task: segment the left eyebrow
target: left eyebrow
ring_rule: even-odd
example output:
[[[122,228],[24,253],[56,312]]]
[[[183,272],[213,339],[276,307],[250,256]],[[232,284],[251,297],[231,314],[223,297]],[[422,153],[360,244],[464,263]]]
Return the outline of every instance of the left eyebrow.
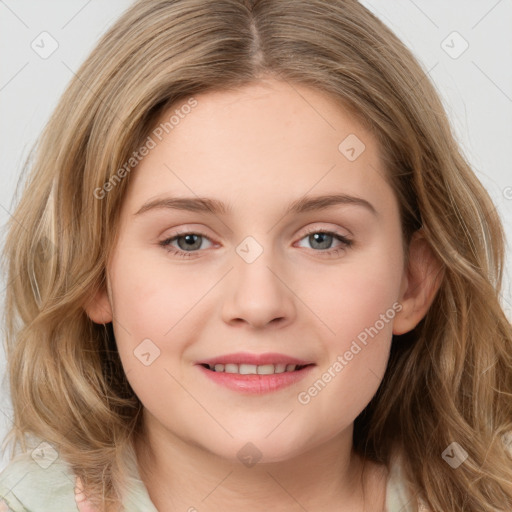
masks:
[[[166,197],[148,201],[133,215],[139,215],[155,209],[172,209],[215,214],[232,214],[232,208],[223,202],[212,198],[200,197]],[[306,196],[297,200],[292,202],[285,211],[285,215],[298,214],[310,211],[319,211],[333,206],[345,204],[363,207],[378,217],[377,211],[371,203],[362,198],[345,194],[330,194],[332,195],[310,196]]]

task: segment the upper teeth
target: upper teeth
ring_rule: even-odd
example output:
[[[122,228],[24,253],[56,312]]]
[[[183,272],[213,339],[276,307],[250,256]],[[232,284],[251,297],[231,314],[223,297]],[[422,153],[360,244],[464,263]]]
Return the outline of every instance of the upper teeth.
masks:
[[[271,374],[295,371],[298,365],[292,364],[277,364],[275,365],[271,364],[263,365],[241,364],[215,364],[213,367],[209,365],[210,370],[218,372],[246,374],[254,374],[267,375]]]

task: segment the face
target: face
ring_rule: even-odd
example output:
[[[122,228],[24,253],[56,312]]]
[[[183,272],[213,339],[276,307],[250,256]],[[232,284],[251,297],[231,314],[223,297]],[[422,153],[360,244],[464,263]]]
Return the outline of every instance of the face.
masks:
[[[348,432],[379,386],[387,364],[392,335],[404,313],[401,301],[407,284],[398,204],[380,161],[376,140],[334,100],[313,89],[270,80],[229,92],[204,93],[195,97],[197,103],[170,128],[152,133],[155,145],[134,171],[121,213],[119,237],[107,269],[109,290],[101,293],[88,311],[93,321],[113,321],[118,350],[129,382],[145,407],[146,420],[168,438],[185,442],[234,461],[242,445],[251,441],[261,453],[262,461],[286,460]],[[214,201],[207,209],[199,198]],[[161,120],[166,122],[173,113],[168,111]],[[321,196],[329,196],[328,200],[311,201]]]

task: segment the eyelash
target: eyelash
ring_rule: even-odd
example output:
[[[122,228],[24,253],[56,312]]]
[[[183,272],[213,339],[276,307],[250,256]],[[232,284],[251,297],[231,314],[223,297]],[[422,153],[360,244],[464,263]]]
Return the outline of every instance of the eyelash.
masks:
[[[343,246],[332,249],[314,251],[324,254],[328,257],[332,257],[336,256],[347,249],[352,247],[353,241],[333,231],[318,229],[310,229],[299,239],[301,240],[312,234],[322,234],[333,235],[335,239],[341,242]],[[184,231],[175,234],[171,237],[159,242],[159,245],[169,252],[176,256],[183,258],[191,258],[194,253],[201,252],[199,251],[183,251],[170,245],[174,240],[187,235],[198,235],[209,240],[209,237],[199,232]]]

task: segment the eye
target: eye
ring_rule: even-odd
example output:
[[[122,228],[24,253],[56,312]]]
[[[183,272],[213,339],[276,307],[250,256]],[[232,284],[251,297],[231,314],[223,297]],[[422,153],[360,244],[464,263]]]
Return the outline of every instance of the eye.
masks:
[[[335,256],[344,251],[352,246],[353,241],[338,233],[332,231],[317,229],[310,229],[301,240],[307,239],[307,240],[311,245],[313,249],[320,249],[316,252],[324,253],[329,256]],[[331,249],[331,245],[336,240],[341,244],[336,247]],[[326,249],[330,249],[332,250],[324,250]]]
[[[197,250],[201,248],[202,242],[210,239],[205,235],[200,233],[190,232],[179,233],[158,243],[168,251],[179,257],[192,257],[193,253],[198,252]],[[178,248],[171,244],[177,241]]]
[[[342,235],[333,231],[317,229],[310,229],[301,240],[307,239],[312,246],[312,249],[319,249],[315,251],[330,256],[336,256],[352,246],[353,241]],[[203,248],[202,243],[206,240],[212,243],[210,239],[204,234],[196,232],[180,232],[158,243],[165,249],[165,250],[179,257],[187,258],[194,257],[194,253],[198,253]],[[339,245],[331,249],[331,246],[334,241],[338,241]],[[178,247],[173,244],[177,243]]]

